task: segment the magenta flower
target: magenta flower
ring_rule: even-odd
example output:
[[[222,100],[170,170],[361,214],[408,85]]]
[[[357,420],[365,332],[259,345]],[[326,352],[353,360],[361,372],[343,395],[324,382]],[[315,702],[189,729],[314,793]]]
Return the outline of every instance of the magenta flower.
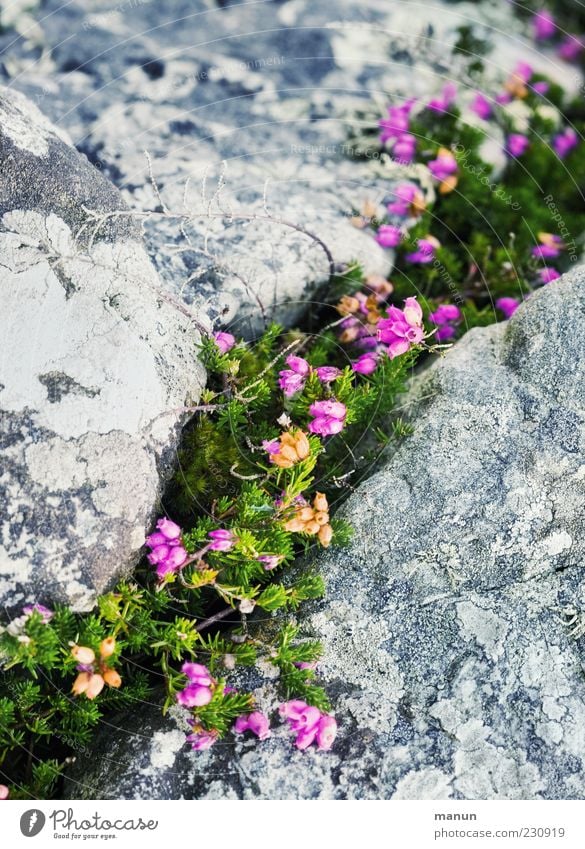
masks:
[[[262,446],[268,454],[275,454],[279,453],[281,445],[279,439],[273,440],[262,440]]]
[[[450,324],[446,324],[439,327],[438,328],[435,334],[435,339],[439,342],[444,342],[448,341],[454,337],[456,333],[456,327]]]
[[[519,301],[513,298],[509,297],[503,297],[496,300],[495,305],[504,315],[507,320],[514,314],[520,303]]]
[[[445,149],[440,151],[439,152],[438,157],[434,160],[429,161],[428,167],[432,174],[439,182],[444,182],[448,177],[457,173],[458,169],[457,163],[455,157],[448,151]]]
[[[313,418],[308,427],[310,432],[318,435],[325,436],[333,435],[339,433],[343,429],[347,412],[347,408],[344,404],[333,399],[328,399],[315,402],[309,407],[309,413]]]
[[[570,35],[565,39],[564,39],[558,51],[559,56],[566,61],[571,62],[578,59],[584,47],[583,41],[578,37],[574,35]]]
[[[285,396],[290,397],[303,389],[308,375],[310,371],[310,365],[304,358],[291,355],[287,357],[286,362],[289,368],[279,372],[279,385]]]
[[[545,81],[539,81],[534,83],[532,87],[534,92],[539,95],[543,95],[547,93],[549,89],[549,84]]]
[[[538,273],[540,280],[543,284],[547,284],[557,279],[561,276],[559,272],[555,269],[551,267],[546,267],[539,270]]]
[[[515,133],[509,135],[507,139],[506,150],[507,154],[513,157],[519,157],[525,153],[530,145],[528,138],[524,135]]]
[[[513,75],[524,83],[528,83],[532,77],[534,73],[533,67],[524,61],[519,61],[516,65],[513,72]]]
[[[427,108],[438,113],[445,113],[455,101],[457,93],[457,85],[449,81],[443,88],[441,97],[433,99],[427,104]]]
[[[402,183],[397,186],[393,192],[395,200],[387,205],[387,209],[391,214],[403,217],[410,215],[412,204],[419,193],[419,189],[414,184],[406,183]]]
[[[246,731],[250,731],[256,735],[260,740],[264,740],[271,736],[269,720],[261,711],[255,711],[247,715],[242,715],[237,718],[232,729],[237,733],[243,733]]]
[[[277,567],[282,560],[282,555],[260,555],[257,559],[263,566],[266,571],[270,571]]]
[[[429,314],[429,320],[438,325],[442,325],[454,321],[459,321],[461,318],[461,311],[456,305],[450,304],[441,304],[435,312]]]
[[[225,529],[218,529],[208,533],[208,537],[212,538],[212,542],[208,547],[209,550],[214,551],[228,551],[232,549],[237,540],[232,531]]]
[[[422,311],[415,297],[410,297],[405,300],[404,311],[394,306],[390,306],[387,311],[388,318],[380,320],[378,324],[378,340],[388,346],[387,351],[388,355],[391,359],[407,352],[413,344],[418,344],[424,337],[424,331],[422,327]]]
[[[162,534],[163,534],[167,541],[176,540],[180,537],[182,532],[180,526],[166,518],[160,518],[157,523],[157,527]]]
[[[193,751],[202,751],[210,749],[218,739],[218,735],[217,731],[210,731],[201,730],[201,731],[192,733],[185,738],[191,744]]]
[[[381,225],[378,230],[375,239],[383,248],[392,248],[397,246],[401,243],[402,235],[400,228],[394,225]]]
[[[556,24],[552,15],[549,11],[543,10],[534,14],[532,19],[533,33],[536,40],[547,40],[553,37],[556,32]]]
[[[200,685],[198,686],[210,687],[214,682],[208,669],[204,665],[191,662],[185,662],[180,670],[189,678],[190,683]]]
[[[323,383],[329,383],[335,381],[341,374],[341,370],[335,367],[324,366],[320,367],[316,367],[315,371],[319,379]]]
[[[425,239],[421,239],[417,240],[417,250],[405,255],[405,260],[413,264],[427,264],[433,262],[435,258],[434,251],[440,245],[434,237],[428,237]]]
[[[473,112],[479,117],[487,121],[492,115],[492,106],[486,97],[478,92],[470,107]]]
[[[316,741],[319,750],[327,751],[331,749],[337,734],[337,722],[333,716],[325,714],[320,719],[317,728]]]
[[[352,363],[352,370],[357,373],[365,375],[371,374],[376,370],[378,362],[377,355],[374,353],[369,352],[360,356],[357,360]]]
[[[188,708],[206,706],[212,699],[212,693],[209,687],[196,684],[190,684],[176,695],[177,702],[181,705]]]
[[[547,233],[539,233],[538,236],[541,244],[532,248],[531,252],[534,257],[545,260],[558,257],[565,246],[560,236]]]
[[[412,99],[407,101],[402,106],[389,106],[387,110],[388,112],[388,118],[379,121],[379,125],[381,129],[380,140],[383,144],[392,139],[396,139],[409,130],[409,115],[415,100]]]
[[[495,97],[495,101],[500,105],[504,105],[510,103],[512,99],[511,93],[506,92],[502,92]]]
[[[25,616],[29,616],[36,612],[40,614],[42,619],[42,623],[46,624],[50,621],[54,614],[55,613],[43,605],[38,603],[33,604],[24,606],[22,611]]]
[[[568,127],[561,133],[556,135],[553,139],[553,148],[557,154],[561,159],[565,158],[579,143],[579,139],[575,129]]]
[[[392,149],[392,155],[397,162],[403,164],[409,164],[413,161],[416,151],[417,141],[414,135],[407,133],[400,136],[396,141]]]
[[[228,352],[235,345],[236,341],[235,337],[231,334],[226,332],[217,332],[213,334],[214,340],[221,353],[224,354]]]

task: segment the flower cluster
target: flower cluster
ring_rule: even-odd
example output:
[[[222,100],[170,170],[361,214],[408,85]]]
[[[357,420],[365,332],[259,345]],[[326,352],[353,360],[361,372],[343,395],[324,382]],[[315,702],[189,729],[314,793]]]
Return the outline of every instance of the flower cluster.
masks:
[[[204,665],[198,663],[186,662],[181,669],[182,673],[187,676],[189,683],[180,691],[176,695],[177,702],[181,705],[187,708],[207,706],[213,697],[213,690],[216,684],[209,671]]]
[[[235,733],[244,733],[250,730],[261,742],[271,736],[269,719],[266,715],[259,711],[254,711],[249,714],[243,714],[237,718],[234,724],[233,729]]]
[[[145,539],[146,544],[151,550],[147,557],[150,564],[156,566],[157,576],[162,579],[178,571],[185,565],[188,558],[188,554],[182,543],[181,536],[182,532],[180,526],[166,518],[160,518],[157,523],[157,530]]]
[[[423,213],[426,207],[424,197],[419,187],[411,183],[401,183],[397,185],[393,191],[394,200],[387,204],[387,209],[390,214],[403,218],[417,218]]]
[[[440,148],[436,159],[429,162],[428,166],[433,176],[439,182],[439,192],[442,194],[448,194],[454,190],[458,181],[457,175],[458,167],[456,160],[451,151],[445,148]]]
[[[444,342],[453,338],[456,334],[457,326],[460,322],[462,318],[461,310],[455,304],[442,304],[434,311],[429,314],[428,319],[438,327],[435,336],[438,342]]]
[[[122,680],[118,672],[106,663],[116,650],[116,641],[114,637],[110,637],[103,640],[100,644],[98,660],[93,649],[86,646],[73,645],[71,649],[71,655],[78,664],[76,668],[78,673],[72,687],[73,694],[77,696],[82,694],[92,701],[101,693],[105,685],[116,689],[121,686]]]
[[[417,240],[417,249],[405,255],[406,261],[412,264],[421,264],[423,265],[431,263],[435,260],[435,251],[441,247],[440,243],[436,238],[428,234],[425,238]]]
[[[297,356],[291,355],[287,357],[286,362],[289,368],[279,372],[279,385],[285,396],[290,397],[303,389],[309,375],[314,372],[322,383],[329,384],[340,376],[341,372],[337,367],[324,366],[313,369],[305,358]]]
[[[382,144],[386,145],[390,143],[393,157],[399,162],[406,164],[410,163],[414,159],[416,148],[416,137],[409,132],[409,115],[416,100],[412,99],[399,106],[388,106],[388,117],[379,121],[379,125],[381,130],[380,137]]]
[[[389,307],[387,313],[388,317],[378,322],[378,338],[380,342],[387,346],[387,353],[391,359],[407,352],[412,346],[421,343],[424,337],[424,331],[422,325],[422,310],[415,297],[405,299],[404,310],[394,306]]]
[[[557,51],[559,57],[566,61],[571,62],[576,61],[584,50],[585,46],[583,39],[575,34],[566,34],[562,38],[563,29],[557,26],[556,22],[552,14],[546,10],[541,10],[534,14],[532,20],[533,35],[536,40],[542,42],[548,42],[554,39],[561,38]]]
[[[278,440],[263,441],[263,446],[269,455],[270,462],[279,467],[286,469],[291,468],[296,464],[308,457],[310,453],[310,445],[306,434],[301,430],[294,430],[282,433]]]
[[[235,337],[231,333],[220,331],[213,334],[214,341],[222,354],[224,354],[231,350],[234,346],[236,341]]]
[[[347,409],[344,404],[332,398],[314,402],[309,408],[309,413],[312,419],[308,426],[310,432],[322,436],[327,436],[337,434],[343,429],[347,413]]]
[[[279,712],[282,718],[288,720],[290,728],[296,735],[295,744],[298,749],[305,750],[315,741],[318,749],[325,751],[330,750],[336,737],[337,731],[337,722],[332,715],[323,713],[317,708],[309,705],[301,700],[292,700],[280,705]]]
[[[328,547],[332,541],[333,531],[330,524],[329,507],[325,493],[316,493],[311,507],[303,498],[295,505],[293,516],[286,521],[284,526],[287,531],[297,533],[302,533],[312,536],[317,536],[322,547]]]

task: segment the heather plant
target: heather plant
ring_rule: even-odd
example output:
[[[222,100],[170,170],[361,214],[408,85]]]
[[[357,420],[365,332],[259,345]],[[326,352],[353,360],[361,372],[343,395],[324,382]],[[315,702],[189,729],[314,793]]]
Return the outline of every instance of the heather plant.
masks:
[[[365,279],[357,267],[347,270],[353,286],[361,280],[360,316],[347,314],[345,298],[323,309],[330,322],[319,335],[272,325],[254,344],[239,342],[229,333],[218,332],[203,341],[200,354],[208,372],[208,383],[186,434],[169,497],[173,517],[162,516],[145,540],[145,559],[133,576],[99,598],[94,612],[79,614],[62,605],[31,604],[10,622],[0,636],[3,677],[0,699],[0,771],[11,798],[46,797],[55,792],[61,771],[90,744],[93,732],[104,716],[159,697],[164,711],[174,704],[183,709],[191,730],[185,742],[195,750],[207,749],[225,735],[251,733],[265,740],[275,719],[260,712],[251,694],[229,683],[240,667],[268,661],[278,671],[283,702],[278,720],[288,722],[298,749],[332,747],[337,724],[315,670],[323,648],[316,642],[297,638],[297,630],[284,616],[270,638],[260,636],[248,617],[256,611],[269,618],[275,611],[295,611],[304,601],[322,596],[324,583],[312,565],[312,554],[322,548],[347,543],[352,529],[333,514],[336,506],[391,437],[404,433],[398,419],[391,428],[392,412],[419,352],[435,343],[422,326],[422,312],[415,299],[408,299],[403,309],[386,302],[392,288],[388,281]],[[377,347],[375,369],[364,368],[359,340],[373,339]],[[349,320],[362,334],[340,342],[337,328]],[[306,567],[287,577],[287,568],[302,553]],[[380,341],[371,335],[380,323]]]

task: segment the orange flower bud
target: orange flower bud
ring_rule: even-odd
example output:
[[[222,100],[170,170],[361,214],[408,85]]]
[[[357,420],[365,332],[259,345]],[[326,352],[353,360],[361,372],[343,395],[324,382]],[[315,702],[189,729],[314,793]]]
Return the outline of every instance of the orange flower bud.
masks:
[[[291,468],[295,462],[283,456],[281,452],[277,454],[270,455],[270,459],[272,463],[280,468]]]
[[[333,531],[331,525],[327,524],[320,527],[318,534],[318,538],[320,542],[323,547],[328,547],[332,541]]]
[[[105,639],[101,642],[100,647],[100,654],[102,658],[106,658],[110,656],[114,653],[116,646],[116,641],[113,636]]]
[[[321,526],[314,520],[313,520],[306,523],[304,527],[304,532],[310,535],[314,535],[320,532],[319,531]]]
[[[296,516],[291,519],[285,522],[284,527],[288,532],[294,532],[294,533],[303,531],[305,527],[305,523],[299,518]]]
[[[444,180],[440,183],[439,188],[439,194],[447,194],[451,192],[456,188],[458,181],[457,175],[450,175]]]
[[[306,506],[308,507],[303,507],[298,510],[296,515],[301,521],[306,522],[313,520],[314,516],[314,511],[312,507]]]
[[[89,680],[87,688],[85,692],[88,699],[92,700],[97,697],[102,690],[105,684],[104,679],[101,674],[91,674]]]
[[[80,672],[77,676],[73,684],[72,689],[72,693],[77,696],[83,694],[87,689],[89,684],[90,678],[90,673],[86,672]]]
[[[310,452],[310,445],[306,434],[299,430],[295,438],[295,448],[299,459],[302,460],[309,456]]]
[[[288,460],[294,463],[298,461],[298,456],[294,446],[287,444],[281,444],[279,455]]]
[[[317,512],[314,518],[317,523],[321,526],[328,524],[329,520],[329,512]]]
[[[336,308],[340,315],[349,315],[359,311],[360,303],[358,299],[352,296],[344,295],[340,300]]]
[[[313,505],[316,511],[323,512],[329,509],[327,498],[324,493],[317,492],[313,500]]]
[[[111,687],[116,688],[120,687],[122,683],[122,680],[119,674],[115,669],[111,668],[106,668],[103,673],[103,678],[106,684]]]
[[[94,651],[90,648],[76,645],[71,650],[71,654],[74,659],[80,663],[85,665],[93,663],[95,660],[95,655]]]

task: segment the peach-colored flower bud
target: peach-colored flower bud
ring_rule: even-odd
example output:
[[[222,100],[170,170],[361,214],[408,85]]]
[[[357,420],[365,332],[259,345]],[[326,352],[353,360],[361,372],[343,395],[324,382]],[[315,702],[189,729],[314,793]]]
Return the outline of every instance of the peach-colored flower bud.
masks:
[[[324,493],[316,492],[313,502],[313,505],[316,511],[321,512],[328,511],[329,506],[328,505],[327,497]]]
[[[74,659],[80,663],[85,665],[93,663],[95,660],[95,655],[94,651],[90,648],[76,645],[71,650],[71,654]]]
[[[306,459],[310,453],[310,445],[307,436],[301,431],[299,431],[296,436],[295,441],[295,446],[296,452],[300,460]]]
[[[277,454],[270,455],[270,459],[272,463],[280,468],[290,468],[294,465],[294,461],[283,456],[281,451]]]
[[[108,637],[101,642],[100,647],[100,654],[102,658],[106,658],[112,655],[116,648],[116,641],[114,637]]]
[[[111,687],[116,688],[120,687],[122,683],[122,680],[119,674],[115,669],[111,668],[106,668],[103,673],[103,678],[106,684]]]
[[[279,453],[284,459],[289,460],[293,463],[298,462],[298,456],[296,451],[294,447],[290,445],[286,444],[282,444]]]
[[[320,527],[318,534],[318,538],[320,542],[323,547],[328,547],[332,541],[333,531],[331,525],[327,524]]]
[[[359,311],[360,303],[357,298],[346,295],[344,295],[340,300],[336,308],[340,315],[349,315]]]
[[[308,506],[300,508],[297,512],[297,515],[300,520],[304,522],[312,521],[314,518],[314,511],[312,507]]]
[[[86,672],[80,672],[77,676],[73,684],[72,689],[72,693],[75,695],[80,695],[87,691],[90,679],[90,673]]]
[[[317,523],[321,526],[328,524],[329,520],[329,513],[324,511],[325,512],[317,512],[314,518]]]
[[[305,523],[297,516],[296,516],[291,519],[285,522],[284,527],[286,531],[295,533],[303,531],[305,527]]]
[[[319,531],[321,526],[314,520],[313,520],[306,523],[304,527],[304,532],[310,535],[316,535]]]
[[[339,339],[342,344],[346,344],[350,343],[354,341],[358,338],[359,332],[359,327],[350,327],[352,328],[347,328],[340,334]]]
[[[102,690],[105,683],[104,679],[101,674],[94,673],[90,675],[88,685],[85,694],[88,699],[92,700],[97,697]]]

